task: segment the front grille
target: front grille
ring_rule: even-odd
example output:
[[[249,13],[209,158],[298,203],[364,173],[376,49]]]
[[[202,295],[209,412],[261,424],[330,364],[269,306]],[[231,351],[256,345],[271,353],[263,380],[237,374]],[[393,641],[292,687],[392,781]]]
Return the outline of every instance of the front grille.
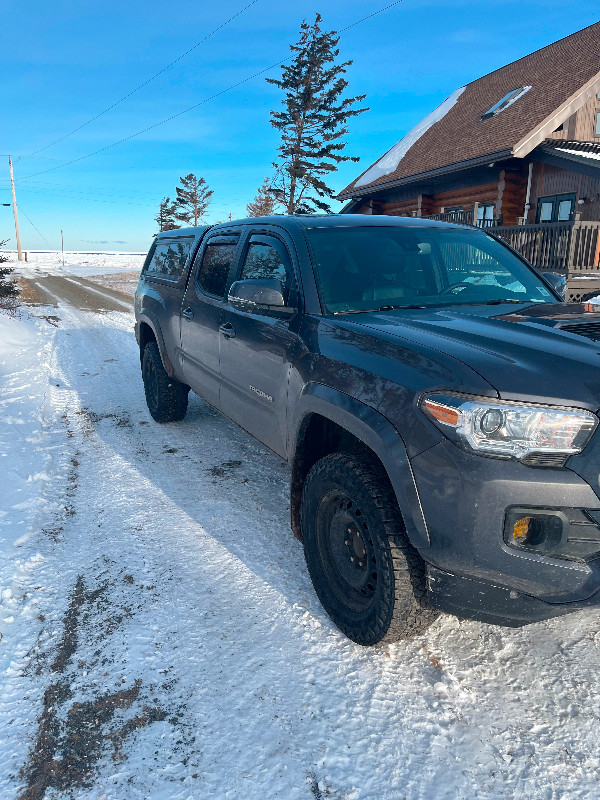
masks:
[[[590,322],[588,323],[575,323],[564,325],[560,325],[558,329],[565,331],[596,341],[600,341],[600,322]]]

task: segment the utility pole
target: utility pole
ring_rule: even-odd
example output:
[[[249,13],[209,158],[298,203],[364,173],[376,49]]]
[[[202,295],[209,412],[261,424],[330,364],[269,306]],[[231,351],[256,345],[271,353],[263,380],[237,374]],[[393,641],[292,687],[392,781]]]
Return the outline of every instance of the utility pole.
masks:
[[[15,191],[13,171],[11,156],[9,154],[9,164],[12,195],[16,237],[18,256],[18,261],[22,261],[22,255],[20,235]]]
[[[62,263],[63,267],[65,265],[64,254],[64,240],[63,231],[61,228],[61,243],[62,259]]]

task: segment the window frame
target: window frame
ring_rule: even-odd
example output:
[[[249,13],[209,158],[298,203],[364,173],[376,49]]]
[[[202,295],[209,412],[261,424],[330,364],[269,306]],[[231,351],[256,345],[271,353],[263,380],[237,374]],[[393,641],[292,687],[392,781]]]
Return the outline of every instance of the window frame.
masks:
[[[595,123],[594,136],[599,137],[600,137],[600,109],[597,109],[595,115]],[[600,97],[600,92],[599,94],[599,99]]]

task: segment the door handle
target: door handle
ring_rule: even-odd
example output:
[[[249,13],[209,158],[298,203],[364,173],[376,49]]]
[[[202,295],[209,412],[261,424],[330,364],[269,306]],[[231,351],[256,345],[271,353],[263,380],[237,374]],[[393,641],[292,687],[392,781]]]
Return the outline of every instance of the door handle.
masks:
[[[219,331],[227,338],[231,338],[235,337],[236,333],[234,328],[229,322],[219,326]]]
[[[182,311],[182,316],[189,320],[193,319],[194,315],[193,310],[189,307]]]

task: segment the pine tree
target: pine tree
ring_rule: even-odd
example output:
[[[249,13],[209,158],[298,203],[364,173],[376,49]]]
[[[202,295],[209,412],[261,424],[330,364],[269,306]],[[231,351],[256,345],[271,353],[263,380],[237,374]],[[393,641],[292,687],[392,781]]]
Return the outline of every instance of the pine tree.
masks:
[[[181,227],[181,226],[177,224],[174,217],[175,209],[175,204],[171,202],[170,197],[165,197],[160,201],[159,210],[156,217],[154,218],[159,227],[159,232],[177,229]]]
[[[289,47],[295,55],[289,66],[282,66],[282,79],[266,79],[284,92],[282,103],[284,111],[271,111],[271,124],[281,132],[278,160],[274,165],[277,171],[273,192],[277,200],[284,205],[287,213],[305,213],[312,210],[331,211],[326,199],[334,198],[334,191],[323,180],[343,162],[360,160],[356,157],[340,155],[347,143],[342,138],[348,133],[347,120],[369,109],[353,107],[367,96],[341,97],[349,83],[342,76],[353,61],[337,63],[339,38],[335,31],[323,32],[321,28],[321,15],[316,13],[315,22],[311,25],[304,21],[301,26],[299,42]]]
[[[19,290],[15,282],[10,277],[14,272],[14,268],[0,267],[0,302],[9,298],[14,298],[18,296]],[[9,261],[9,257],[2,253],[0,253],[0,264],[5,263]],[[6,244],[8,240],[0,241],[0,248]]]
[[[214,192],[208,188],[208,185],[203,177],[198,177],[191,173],[186,176],[180,178],[181,186],[176,187],[177,196],[174,205],[174,215],[176,219],[189,225],[197,226],[201,220],[210,203],[212,196]]]
[[[277,201],[274,196],[269,179],[266,176],[262,185],[258,188],[257,193],[253,201],[246,205],[247,215],[251,217],[268,216],[274,214]]]

